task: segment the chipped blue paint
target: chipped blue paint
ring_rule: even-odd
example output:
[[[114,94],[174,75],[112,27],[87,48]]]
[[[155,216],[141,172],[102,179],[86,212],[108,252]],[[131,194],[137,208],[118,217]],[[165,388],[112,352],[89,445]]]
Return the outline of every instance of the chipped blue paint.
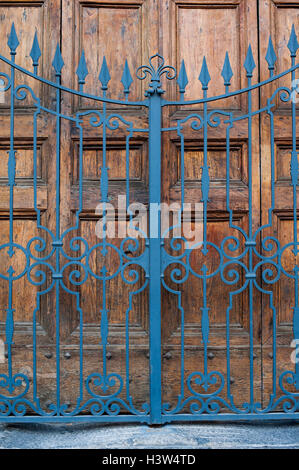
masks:
[[[276,62],[277,58],[273,45],[271,36],[270,34],[269,40],[267,52],[265,57],[268,64],[268,68],[270,72],[270,76],[273,76],[274,67]]]
[[[102,91],[107,90],[108,86],[108,84],[111,78],[110,75],[106,60],[105,56],[104,55],[101,70],[99,75],[99,79],[102,85]]]
[[[133,82],[133,79],[131,75],[127,60],[126,59],[121,81],[124,87],[124,93],[126,98],[130,91],[130,87]]]
[[[57,45],[55,55],[52,64],[55,70],[56,74],[57,75],[61,75],[61,72],[64,65],[64,62],[62,58],[60,48],[58,43]]]
[[[85,79],[88,74],[88,70],[86,62],[84,50],[83,50],[81,55],[78,67],[76,73],[78,77],[78,81],[79,85],[84,85],[85,83]]]
[[[255,62],[254,61],[251,45],[249,45],[246,57],[244,64],[244,67],[247,73],[247,77],[249,78],[253,77],[252,76],[253,71],[256,66]]]
[[[37,36],[37,32],[35,32],[32,48],[30,53],[30,57],[32,58],[34,70],[34,73],[37,73],[37,68],[39,64],[39,60],[41,56],[41,52]]]
[[[177,83],[179,87],[179,91],[181,95],[181,101],[185,100],[184,99],[184,95],[186,87],[188,84],[188,79],[186,70],[184,60],[182,60],[180,70],[177,81]]]
[[[203,90],[206,90],[211,79],[208,69],[205,56],[204,55],[201,71],[199,77],[199,81],[201,82]]]
[[[288,47],[289,50],[292,58],[295,58],[296,56],[297,51],[299,47],[299,45],[294,25],[292,25],[291,35],[290,36],[287,47]]]
[[[233,71],[232,71],[230,62],[228,52],[226,52],[225,59],[223,67],[222,72],[221,74],[224,80],[224,84],[226,88],[226,93],[228,93],[228,88],[231,84],[231,80],[233,75]]]

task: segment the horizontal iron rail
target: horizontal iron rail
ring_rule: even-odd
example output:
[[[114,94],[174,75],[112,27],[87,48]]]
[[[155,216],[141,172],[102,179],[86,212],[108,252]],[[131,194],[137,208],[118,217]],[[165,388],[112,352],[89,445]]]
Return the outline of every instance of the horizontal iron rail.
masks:
[[[260,422],[269,421],[267,422],[276,421],[299,421],[299,416],[298,412],[296,413],[273,413],[251,414],[234,414],[230,413],[206,414],[179,414],[171,417],[171,420],[165,416],[162,417],[162,422],[167,423],[171,421],[172,424],[176,422],[187,422],[196,421],[207,422],[211,421],[216,422],[230,422],[228,421],[237,422]]]
[[[13,424],[50,423],[78,423],[133,423],[150,424],[150,416],[123,415],[110,416],[108,415],[97,416],[89,415],[78,415],[69,417],[65,416],[48,416],[50,417],[27,415],[25,416],[9,416],[0,418],[0,423]],[[180,414],[170,417],[163,415],[162,418],[162,424],[181,422],[192,422],[196,421],[205,422],[262,422],[266,421],[269,422],[285,421],[283,422],[299,421],[298,411],[297,413],[273,413],[251,414],[235,414],[231,413],[215,414]]]
[[[98,416],[87,414],[89,415],[78,415],[69,417],[65,416],[48,416],[50,417],[29,415],[16,417],[17,416],[0,416],[0,423],[14,424],[35,423],[74,423],[72,422],[81,423],[92,423],[90,422],[99,423],[133,423],[150,424],[150,416],[123,415],[117,415],[113,416],[105,415]]]

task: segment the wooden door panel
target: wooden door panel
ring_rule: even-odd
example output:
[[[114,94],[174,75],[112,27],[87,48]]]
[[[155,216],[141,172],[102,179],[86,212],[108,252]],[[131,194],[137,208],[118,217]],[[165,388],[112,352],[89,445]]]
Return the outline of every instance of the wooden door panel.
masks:
[[[94,1],[81,3],[75,0],[71,2],[63,2],[62,33],[62,53],[65,63],[62,79],[64,84],[78,89],[76,72],[83,48],[88,70],[84,91],[93,95],[102,95],[99,73],[105,56],[110,74],[107,96],[116,99],[124,99],[121,80],[126,58],[133,78],[129,99],[142,99],[146,84],[135,77],[135,69],[143,63],[147,63],[150,55],[156,53],[158,37],[158,4],[151,1]],[[106,291],[108,326],[108,344],[105,352],[101,342],[102,332],[103,284],[100,279],[91,276],[78,290],[80,294],[80,305],[83,311],[84,377],[96,372],[102,373],[106,359],[108,373],[119,373],[124,381],[124,388],[120,397],[129,402],[125,390],[131,393],[134,405],[138,408],[148,400],[149,389],[148,293],[146,288],[138,295],[133,294],[145,284],[144,273],[136,266],[139,281],[130,285],[125,283],[120,273],[106,284]],[[103,164],[103,127],[92,127],[89,115],[82,118],[83,140],[83,186],[82,209],[78,218],[79,198],[79,149],[80,139],[78,127],[65,121],[62,126],[61,210],[62,214],[61,225],[62,230],[75,226],[79,217],[78,230],[72,231],[68,240],[78,235],[88,242],[89,247],[102,241],[94,234],[100,218],[96,211],[101,199],[101,168]],[[105,153],[108,170],[108,200],[118,214],[118,195],[126,195],[126,141],[129,125],[137,129],[148,128],[147,114],[139,107],[134,108],[118,107],[107,104],[107,115],[115,113],[124,117],[128,124],[118,120],[119,128],[112,130],[107,129]],[[129,141],[129,158],[130,202],[148,203],[148,145],[146,133],[134,132]],[[72,357],[64,366],[69,373],[79,367],[78,343],[80,336],[79,318],[72,296],[64,296],[65,326],[68,333],[63,341]],[[62,107],[64,114],[74,114],[81,111],[96,110],[103,113],[103,105],[90,100],[73,98],[64,93]],[[90,260],[94,272],[99,274],[104,265],[113,271],[118,263],[118,254],[110,247],[104,261],[99,248],[92,253]],[[66,378],[65,386],[68,391],[68,402],[74,407],[79,387],[72,388],[72,380]],[[108,242],[119,249],[123,239],[108,236]],[[133,280],[132,273],[125,272],[126,279]],[[74,257],[74,252],[68,246],[68,254]],[[144,243],[140,243],[139,252],[144,251]],[[126,367],[130,367],[127,379],[126,383]],[[121,223],[127,225],[126,217]],[[69,30],[72,34],[70,41]]]
[[[52,118],[42,111],[36,119],[37,124],[36,143],[36,203],[34,193],[34,153],[33,108],[36,97],[41,99],[41,104],[48,106],[54,93],[48,87],[16,70],[15,77],[15,86],[22,85],[30,87],[33,93],[28,91],[24,100],[15,99],[14,131],[15,169],[15,181],[13,203],[13,242],[27,248],[37,259],[50,253],[49,245],[51,241],[47,237],[45,231],[38,227],[38,219],[40,215],[40,224],[53,230],[55,221],[53,199],[48,194],[55,194],[56,183],[53,179],[53,159],[49,158],[55,147],[55,135]],[[47,399],[53,399],[50,391],[55,371],[55,364],[45,358],[53,347],[53,332],[55,325],[52,307],[54,301],[49,295],[39,296],[40,292],[50,283],[49,271],[39,265],[45,276],[45,284],[41,287],[37,266],[29,275],[33,283],[29,279],[27,275],[13,281],[12,296],[12,305],[14,316],[13,374],[26,373],[31,383],[33,379],[33,356],[34,330],[36,334],[36,363],[39,369],[36,379],[36,386],[44,406]],[[39,64],[39,72],[43,77],[53,79],[54,75],[51,66],[54,47],[60,36],[60,2],[54,0],[38,2],[0,2],[1,28],[1,38],[3,55],[10,58],[7,42],[13,21],[19,43],[16,52],[16,63],[33,72],[32,60],[30,56],[35,30],[39,41],[41,52]],[[9,203],[8,154],[10,147],[10,127],[11,121],[8,109],[10,105],[10,91],[1,92],[0,145],[1,152],[0,183],[1,244],[9,241],[9,219],[10,207]],[[1,250],[1,270],[5,270],[11,263],[16,273],[21,271],[26,260],[24,252],[16,247],[13,257],[9,257],[5,249]],[[8,282],[1,279],[1,338],[5,339],[5,331],[9,294]],[[10,67],[2,62],[1,71],[10,75]],[[36,249],[42,239],[46,246],[42,253]],[[7,374],[7,361],[1,365],[1,373]],[[32,397],[32,386],[27,397]],[[35,241],[29,242],[36,237],[41,237]],[[25,382],[20,386],[25,388]]]
[[[49,240],[44,231],[38,228],[38,212],[40,216],[40,224],[51,229],[51,214],[53,207],[49,199],[48,163],[47,158],[51,149],[50,141],[53,139],[44,132],[49,130],[49,126],[43,126],[45,119],[40,119],[40,126],[37,141],[36,168],[37,175],[36,198],[36,207],[34,203],[33,163],[34,159],[33,142],[32,115],[28,114],[17,118],[15,123],[17,128],[14,147],[16,151],[16,174],[14,190],[13,219],[13,242],[21,246],[37,258],[36,262],[37,266],[29,273],[30,281],[27,275],[13,281],[12,298],[12,303],[14,310],[14,342],[13,373],[26,372],[32,381],[32,368],[33,328],[36,328],[36,352],[41,366],[37,380],[37,386],[41,396],[47,401],[50,397],[47,389],[41,388],[40,380],[43,380],[43,362],[48,351],[53,344],[53,331],[56,325],[53,320],[52,299],[47,295],[41,298],[39,294],[45,287],[45,283],[42,287],[39,283],[41,279],[38,274],[38,265],[46,277],[46,284],[50,284],[50,274],[48,270],[38,264],[38,258],[50,254]],[[1,164],[1,244],[8,243],[10,230],[9,217],[9,190],[7,172],[9,143],[8,135],[1,139],[1,149],[2,153]],[[23,271],[27,263],[25,252],[17,248],[10,259],[6,249],[1,249],[1,272],[6,272],[9,266],[13,267],[16,277]],[[5,328],[8,304],[8,284],[7,280],[1,280],[1,336],[5,337]],[[43,245],[42,239],[45,243],[45,249],[41,254],[36,248]],[[7,363],[1,366],[1,371],[5,373],[7,367]],[[9,130],[8,120],[4,119],[5,124]],[[40,299],[40,308],[37,306]],[[24,353],[27,347],[28,353]]]
[[[60,36],[60,0],[45,0],[40,2],[19,0],[16,2],[0,2],[1,28],[1,41],[3,54],[10,59],[10,52],[7,42],[9,36],[12,23],[14,22],[16,29],[19,42],[17,49],[16,63],[29,71],[33,70],[30,54],[32,46],[35,31],[36,31],[41,51],[41,57],[39,61],[39,72],[42,77],[49,78],[54,76],[50,65],[53,59],[53,53]],[[49,88],[44,86],[39,82],[34,80],[18,71],[15,72],[15,82],[17,87],[20,84],[30,86],[37,97],[42,97],[43,103],[48,103],[49,95]],[[25,101],[20,101],[16,100],[15,106],[28,108],[33,106],[33,99],[30,93]],[[10,106],[9,99],[9,93],[3,93],[2,100],[0,98],[0,108],[7,108]],[[2,63],[1,71],[9,74],[9,65]]]
[[[105,55],[107,63],[111,68],[112,72],[112,76],[110,84],[114,99],[121,99],[123,96],[123,87],[120,81],[122,75],[125,58],[128,56],[128,63],[131,70],[136,70],[143,58],[142,43],[142,28],[145,14],[142,2],[139,5],[129,4],[124,5],[115,3],[105,4],[99,2],[97,5],[91,4],[80,5],[76,21],[79,26],[80,36],[78,43],[78,51],[76,51],[76,57],[78,57],[83,48],[86,56],[87,66],[90,74],[87,78],[86,83],[87,89],[93,90],[93,92],[99,92],[100,88],[100,84],[98,79],[99,71],[99,67]],[[137,95],[140,91],[139,83],[134,82],[131,94],[132,99],[136,99]],[[134,55],[127,54],[130,50],[134,50]],[[110,91],[108,91],[108,97],[110,97]]]
[[[198,71],[201,65],[200,61],[203,56],[206,56],[208,65],[213,64],[213,73],[220,76],[226,51],[236,51],[232,58],[232,67],[235,72],[235,76],[232,81],[232,86],[236,89],[240,88],[241,66],[240,54],[244,52],[240,46],[240,38],[241,34],[240,29],[239,14],[240,4],[230,5],[214,5],[216,4],[190,5],[189,1],[184,4],[175,4],[177,20],[177,54],[176,61],[178,66],[184,58],[186,67],[188,71],[189,85],[185,94],[185,100],[197,99],[202,93],[201,85],[198,79]],[[221,95],[223,91],[221,82],[214,80],[209,89],[211,95]],[[225,103],[226,106],[234,107],[238,107],[239,97],[234,97],[230,103]],[[222,39],[215,42],[211,40],[215,33]]]
[[[76,289],[70,285],[71,290],[78,293],[80,297],[79,305],[82,310],[83,325],[81,325],[79,312],[73,297],[66,298],[64,306],[71,305],[73,309],[68,318],[68,328],[70,332],[63,340],[62,350],[68,354],[62,357],[62,396],[69,405],[69,411],[75,410],[78,395],[79,397],[80,345],[81,338],[83,342],[83,361],[84,381],[89,376],[95,373],[101,373],[105,354],[106,366],[109,374],[119,374],[126,382],[126,367],[130,367],[128,379],[129,383],[128,388],[124,387],[119,397],[125,401],[130,389],[134,405],[139,409],[148,398],[149,390],[148,360],[148,301],[147,290],[141,294],[134,295],[134,292],[141,288],[145,282],[143,270],[136,268],[140,280],[132,286],[125,283],[120,274],[106,282],[106,303],[108,318],[108,342],[106,350],[103,350],[102,335],[103,283],[99,278],[104,265],[107,270],[107,276],[112,276],[119,268],[119,256],[113,247],[120,249],[121,240],[116,231],[115,238],[108,237],[108,254],[104,257],[99,246],[91,252],[89,264],[92,273],[84,283]],[[78,236],[87,241],[90,247],[95,246],[102,241],[96,234],[96,225],[100,220],[95,214],[85,213],[80,216],[79,230],[71,235]],[[124,275],[127,279],[132,280],[129,270],[125,270]],[[86,403],[90,397],[84,389],[84,398]],[[142,241],[138,253],[144,251],[144,245]],[[117,389],[117,383],[115,388],[110,390],[111,394]],[[71,250],[67,250],[68,255],[72,255]],[[82,255],[85,248],[82,243]],[[82,279],[85,273],[81,270]]]
[[[62,51],[65,58],[66,68],[64,75],[65,83],[72,83],[73,87],[77,89],[77,78],[75,74],[83,48],[84,50],[89,74],[86,78],[86,91],[96,95],[101,92],[100,83],[98,79],[103,58],[105,55],[110,72],[111,78],[109,87],[113,93],[113,98],[117,99],[123,95],[123,88],[121,79],[126,58],[134,80],[130,89],[130,98],[133,100],[141,97],[149,81],[141,82],[134,77],[136,68],[141,65],[148,62],[148,58],[157,52],[158,44],[158,3],[151,0],[123,1],[112,0],[104,1],[100,0],[81,3],[76,0],[65,2],[63,6],[63,19],[62,38],[65,34],[66,41],[62,41]],[[94,107],[94,103],[84,101],[80,103],[80,107],[86,108]],[[72,40],[69,39],[69,31],[72,31]],[[111,92],[108,90],[108,98]]]
[[[256,52],[257,35],[256,6],[253,2],[245,0],[224,0],[218,1],[206,0],[202,1],[190,0],[181,1],[175,0],[167,0],[161,10],[163,34],[162,39],[162,52],[168,63],[174,66],[179,70],[182,59],[185,62],[189,83],[185,93],[185,100],[198,99],[202,96],[202,89],[198,77],[201,69],[203,56],[205,56],[212,80],[209,84],[209,97],[224,94],[223,82],[221,75],[226,52],[229,54],[233,75],[231,82],[231,89],[239,89],[245,86],[246,76],[243,66],[249,43]],[[246,100],[246,95],[241,95],[223,100],[221,108],[239,109]],[[175,83],[168,84],[173,100],[178,94],[178,88]],[[218,107],[217,102],[210,103],[209,107]],[[255,70],[253,80],[258,76]]]
[[[260,44],[261,58],[260,65],[261,81],[266,79],[269,75],[267,64],[265,58],[267,50],[269,35],[271,36],[277,59],[275,66],[276,73],[280,73],[290,68],[290,57],[289,50],[287,46],[290,36],[291,29],[293,24],[297,26],[299,21],[298,2],[294,0],[289,1],[281,0],[283,1],[271,0],[260,5]],[[283,77],[273,84],[272,90],[277,88],[277,85],[282,86],[290,86],[290,76]],[[289,106],[277,98],[276,104],[283,108],[288,108]],[[266,99],[268,92],[262,94],[262,98]]]
[[[250,360],[247,348],[234,350],[232,347],[230,364],[231,368],[230,382],[229,385],[230,389],[230,393],[234,398],[235,410],[242,411],[242,405],[247,402],[250,402],[250,389],[248,385],[250,378]],[[165,403],[177,404],[177,398],[180,394],[179,367],[181,357],[178,350],[173,350],[169,356],[169,350],[164,354],[162,363],[163,375],[163,382],[169,384],[164,390],[163,398]],[[195,371],[194,364],[197,364],[196,371],[204,371],[203,351],[194,348],[189,350],[185,362],[185,369],[184,380],[186,385],[188,377]],[[226,353],[224,349],[220,348],[218,349],[214,348],[210,355],[208,362],[209,371],[216,370],[225,377],[226,375]],[[255,349],[254,370],[253,385],[256,392],[260,387],[260,377],[258,371],[261,369],[260,356],[258,356],[258,349]],[[195,395],[203,392],[203,387],[193,382],[190,387]],[[215,393],[219,389],[220,381],[210,386],[207,393]],[[230,403],[230,398],[225,387],[221,393],[221,397],[228,403]],[[189,415],[191,420],[190,409],[190,402],[179,411]],[[190,396],[191,394],[189,389],[185,386],[185,396]],[[196,414],[196,400],[193,401],[193,409]],[[224,412],[228,409],[224,406],[220,412]],[[213,400],[214,404],[218,401]]]
[[[83,211],[89,211],[94,214],[95,209],[100,201],[100,169],[102,162],[102,155],[103,149],[101,133],[94,133],[92,138],[91,133],[86,132],[87,136],[84,142],[83,153]],[[118,196],[124,196],[126,192],[126,144],[122,136],[117,133],[111,133],[111,140],[108,141],[106,152],[107,164],[109,168],[109,203],[114,205],[117,211]],[[147,171],[148,167],[147,154],[147,142],[141,134],[137,135],[130,139],[130,172],[131,202],[137,201],[147,205],[148,199],[148,193],[147,184],[148,178]],[[79,165],[79,144],[78,137],[74,136],[72,140],[72,170],[71,205],[72,211],[75,211],[78,205]]]

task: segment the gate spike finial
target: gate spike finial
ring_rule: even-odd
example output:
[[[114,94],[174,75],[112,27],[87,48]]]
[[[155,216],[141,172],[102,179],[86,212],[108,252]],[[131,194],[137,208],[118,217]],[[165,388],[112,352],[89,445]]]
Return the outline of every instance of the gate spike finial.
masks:
[[[294,24],[293,24],[288,44],[287,46],[291,54],[291,57],[296,57],[296,54],[299,47],[297,36],[295,30]]]
[[[231,83],[230,82],[233,75],[229,58],[228,52],[226,52],[223,68],[221,74],[224,80],[224,84],[226,87],[230,86]]]
[[[60,49],[58,42],[57,45],[55,55],[52,64],[55,70],[56,74],[57,75],[61,75],[61,71],[64,65]]]
[[[201,82],[203,91],[208,89],[208,84],[211,79],[208,69],[205,56],[204,55],[201,71],[199,77],[199,81]]]
[[[13,274],[15,273],[15,271],[11,265],[7,271],[10,277],[14,275]]]
[[[78,77],[79,84],[85,84],[85,79],[88,74],[88,70],[86,62],[84,50],[82,50],[82,52],[79,63],[76,73]]]
[[[31,57],[33,62],[33,66],[36,67],[38,66],[38,62],[40,57],[41,57],[41,52],[37,36],[37,32],[35,30],[35,33],[31,51],[30,54]]]
[[[124,92],[125,94],[129,94],[129,89],[133,81],[128,64],[127,60],[126,59],[123,72],[121,80],[122,85],[123,83],[124,88]]]
[[[99,79],[102,85],[102,89],[103,91],[107,90],[108,86],[107,85],[111,78],[110,75],[106,60],[105,56],[104,55],[101,70],[99,75]]]
[[[252,77],[252,73],[256,65],[254,61],[251,45],[249,43],[249,45],[246,57],[244,64],[244,67],[247,73],[247,77],[249,78]]]
[[[177,83],[179,87],[180,91],[180,93],[185,93],[185,89],[188,83],[188,79],[185,66],[184,60],[182,60],[179,74],[177,79]]]
[[[268,64],[268,67],[270,71],[272,71],[274,70],[274,66],[277,59],[273,45],[271,36],[270,34],[269,40],[267,52],[265,57]]]
[[[15,55],[15,52],[19,44],[19,41],[16,32],[14,23],[13,21],[9,37],[7,43],[11,51],[11,54]]]

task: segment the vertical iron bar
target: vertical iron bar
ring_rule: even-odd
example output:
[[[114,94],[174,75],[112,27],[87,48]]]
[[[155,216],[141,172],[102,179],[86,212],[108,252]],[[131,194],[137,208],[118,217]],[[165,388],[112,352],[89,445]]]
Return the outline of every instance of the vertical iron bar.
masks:
[[[36,213],[37,219],[37,228],[40,228],[40,211],[37,205],[37,117],[40,112],[39,107],[34,114],[33,125],[33,180],[34,202],[34,209]],[[38,292],[36,295],[36,307],[33,313],[33,395],[34,403],[37,399],[37,333],[36,329],[37,325],[37,313],[40,307],[40,297]]]
[[[56,241],[59,241],[60,237],[60,140],[61,124],[60,119],[61,93],[59,87],[56,90]],[[60,280],[58,276],[55,281],[56,303],[56,397],[57,415],[60,415]],[[60,246],[56,246],[56,273],[60,273]],[[60,86],[61,78],[61,74],[56,73],[56,81]]]
[[[291,74],[292,85],[291,89],[292,89],[291,109],[292,119],[292,170],[293,195],[293,226],[294,248],[294,253],[296,257],[299,251],[297,241],[298,243],[297,218],[297,194],[298,172],[298,162],[296,148],[296,105],[295,98],[293,95],[296,89],[296,85],[294,85],[295,79],[295,70],[293,70]],[[292,67],[295,66],[295,56],[292,55]]]
[[[130,401],[130,330],[130,319],[129,317],[131,309],[131,300],[132,296],[129,294],[129,306],[126,312],[125,332],[126,338],[126,396],[128,401]],[[126,136],[126,211],[124,216],[126,225],[127,223],[127,215],[129,212],[129,227],[131,222],[133,215],[131,211],[129,211],[130,199],[130,141],[131,133]],[[123,214],[118,213],[118,221]],[[128,98],[128,93],[125,93],[126,101]]]
[[[231,228],[233,217],[232,211],[230,207],[230,125],[226,130],[226,208],[229,213],[229,225]],[[227,377],[227,395],[229,399],[231,397],[230,384],[230,326],[230,306],[226,310],[226,355]],[[230,300],[231,305],[231,294],[229,294]]]
[[[202,268],[203,274],[203,307],[201,308],[202,314],[201,324],[202,334],[202,342],[204,345],[204,382],[203,387],[207,392],[208,388],[208,359],[207,355],[208,351],[209,333],[209,309],[207,306],[207,267],[204,263]]]
[[[81,213],[83,204],[82,202],[83,196],[83,129],[81,124],[80,126],[80,132],[79,155],[79,206],[77,214],[77,226],[79,229],[79,214]],[[83,311],[80,303],[80,299],[79,297],[80,313],[80,349],[79,347],[80,355],[80,401],[83,400],[83,342]],[[80,85],[82,92],[83,90],[83,84]]]
[[[296,258],[299,252],[298,245],[297,213],[297,196],[298,174],[298,158],[296,146],[296,107],[295,92],[296,88],[295,79],[295,70],[293,70],[291,74],[292,86],[291,85],[292,93],[291,105],[292,127],[292,144],[291,167],[291,175],[293,187],[293,216],[294,246],[293,253]],[[298,281],[299,269],[297,264],[294,269],[295,276],[296,276],[294,285],[295,293],[295,302],[293,318],[293,326],[294,340],[298,342],[299,318],[298,287]],[[295,367],[295,376],[294,381],[295,389],[299,391],[299,364],[296,360]],[[296,52],[291,52],[291,64],[293,68],[295,66]],[[296,350],[296,358],[299,350],[297,342],[295,346]]]
[[[14,255],[13,244],[13,213],[14,197],[15,175],[15,169],[16,165],[14,145],[14,105],[15,83],[15,70],[13,66],[11,66],[11,91],[10,100],[11,98],[10,107],[10,149],[8,153],[8,170],[9,200],[9,245],[8,254],[11,259]],[[6,318],[6,339],[8,359],[9,392],[12,394],[14,389],[13,384],[12,359],[12,350],[14,326],[14,309],[12,308],[13,298],[13,277],[14,271],[11,264],[8,270],[9,278],[8,307],[6,310],[7,317]],[[16,54],[14,46],[10,46],[11,50],[11,59],[12,63],[15,63],[15,56]]]
[[[183,307],[181,306],[180,310],[181,312],[181,389],[180,387],[182,400],[183,400],[184,396],[185,366],[185,335],[184,329],[185,327],[185,312]],[[184,182],[185,176],[185,167],[184,162],[185,158],[184,151],[184,135],[180,127],[181,135],[181,208],[179,216],[180,218],[180,225],[182,222],[182,212],[184,215],[185,188]],[[185,100],[184,99],[184,93],[181,93],[181,101]],[[179,305],[181,305],[181,291],[179,297]],[[181,233],[181,237],[185,234]],[[192,215],[190,213],[190,218]]]
[[[150,420],[151,424],[161,424],[161,218],[160,208],[161,196],[161,96],[156,89],[150,94],[149,105],[149,184],[150,238],[149,242],[150,248],[150,255],[149,270],[150,274],[149,295],[150,321],[150,399],[151,407]],[[157,228],[156,233],[153,233],[153,227]],[[159,207],[157,211],[153,208]]]
[[[275,147],[274,134],[274,117],[273,113],[269,108],[270,122],[270,137],[271,159],[271,208],[269,209],[268,224],[272,228],[272,221],[273,211],[275,207],[275,156],[274,151]],[[277,358],[276,344],[277,340],[277,327],[276,308],[273,312],[273,321],[272,319],[273,327],[273,335],[272,352],[273,356],[272,363],[272,383],[273,397],[277,396],[276,395]],[[272,72],[273,75],[273,69]]]
[[[12,361],[12,346],[13,342],[14,320],[13,318],[14,310],[12,307],[12,299],[13,277],[14,270],[11,266],[8,271],[9,273],[9,284],[8,303],[8,307],[6,310],[7,315],[6,322],[6,340],[8,356],[8,375],[9,379],[8,388],[9,393],[12,394],[14,390],[13,380]]]
[[[298,320],[299,316],[298,297],[298,287],[299,281],[298,277],[299,273],[299,269],[296,265],[295,270],[295,277],[296,275],[295,282],[295,307],[293,308],[294,312],[293,317],[293,328],[294,338],[296,342],[295,345],[296,356],[294,357],[298,357],[298,348],[299,350],[298,341]],[[299,370],[298,359],[295,364],[295,372],[294,385],[296,390],[299,390]]]
[[[104,264],[102,270],[102,298],[101,321],[101,339],[103,359],[103,391],[106,392],[109,386],[107,380],[107,352],[108,330],[109,326],[106,295],[107,281],[106,277],[107,271],[105,262],[107,254],[107,247],[106,249],[107,241],[107,208],[106,204],[108,200],[108,169],[106,165],[107,160],[106,147],[107,144],[106,139],[106,104],[104,101],[103,106],[103,144],[102,157],[101,180],[101,199],[103,207],[103,240],[102,244],[103,246],[101,252],[104,258]],[[104,99],[106,96],[106,88],[105,86],[102,87]]]
[[[206,256],[208,252],[207,245],[207,206],[208,198],[209,178],[209,174],[207,160],[208,145],[207,140],[207,125],[208,127],[207,118],[207,101],[204,104],[204,157],[202,171],[202,191],[203,213],[203,248],[202,253]],[[207,88],[203,87],[204,99],[208,98],[207,97]]]
[[[203,125],[204,147],[204,154],[202,170],[202,197],[201,201],[203,202],[203,247],[202,252],[205,257],[208,253],[207,236],[207,207],[209,192],[209,177],[208,154],[208,118],[207,111],[208,113],[207,102],[204,102],[204,116]],[[204,345],[204,382],[203,387],[207,392],[208,388],[208,368],[207,357],[209,337],[209,309],[207,306],[207,267],[205,263],[203,263],[201,270],[203,274],[202,280],[203,296],[203,304],[201,308],[202,315],[201,318],[202,342]],[[208,79],[203,83],[203,96],[205,100],[207,97]]]

